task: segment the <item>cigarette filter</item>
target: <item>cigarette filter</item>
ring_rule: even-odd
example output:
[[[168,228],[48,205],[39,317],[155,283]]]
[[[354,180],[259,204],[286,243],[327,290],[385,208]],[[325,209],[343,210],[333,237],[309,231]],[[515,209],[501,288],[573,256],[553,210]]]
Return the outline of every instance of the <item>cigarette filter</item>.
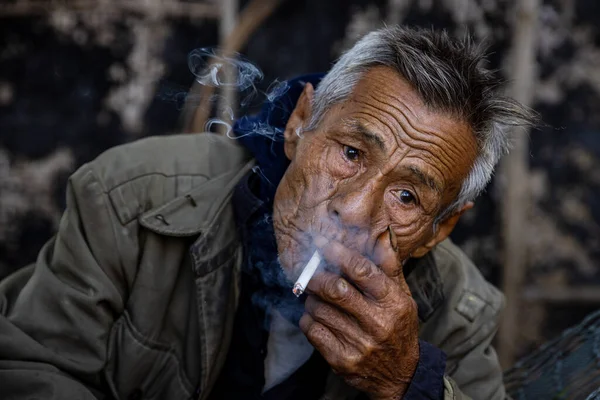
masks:
[[[294,285],[292,290],[294,294],[298,297],[303,294],[310,280],[316,271],[322,259],[318,251],[316,249],[311,258],[307,264],[304,268],[300,276]]]

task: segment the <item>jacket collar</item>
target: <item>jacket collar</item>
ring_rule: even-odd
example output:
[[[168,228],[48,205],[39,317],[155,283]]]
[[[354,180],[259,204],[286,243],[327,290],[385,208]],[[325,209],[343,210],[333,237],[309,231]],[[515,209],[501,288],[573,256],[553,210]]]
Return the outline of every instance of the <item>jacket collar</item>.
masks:
[[[192,236],[210,231],[222,209],[226,206],[236,184],[254,165],[254,159],[237,168],[209,180],[190,192],[154,209],[149,210],[139,217],[139,223],[146,228],[156,233],[171,236]]]

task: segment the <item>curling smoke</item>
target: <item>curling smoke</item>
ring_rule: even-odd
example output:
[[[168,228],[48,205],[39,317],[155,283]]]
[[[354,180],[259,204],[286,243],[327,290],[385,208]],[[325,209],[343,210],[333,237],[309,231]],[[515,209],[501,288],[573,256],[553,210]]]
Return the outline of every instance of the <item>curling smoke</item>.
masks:
[[[218,55],[213,49],[202,48],[194,50],[188,55],[188,66],[198,83],[205,85],[216,87],[231,87],[241,91],[251,88],[255,88],[255,82],[263,79],[263,74],[260,69],[250,62],[237,55],[234,57],[227,57]],[[227,69],[233,72],[228,73]]]
[[[257,135],[265,137],[273,141],[283,141],[282,129],[243,116],[237,121],[246,133],[236,136],[233,131],[233,125],[236,120],[236,109],[238,115],[245,115],[259,107],[265,101],[274,103],[289,90],[289,84],[285,81],[274,80],[265,92],[260,91],[257,86],[264,78],[264,74],[259,67],[237,54],[229,56],[223,56],[221,50],[210,48],[199,48],[190,52],[188,56],[188,66],[195,79],[202,86],[222,93],[216,94],[211,94],[207,101],[202,101],[202,94],[189,92],[183,88],[168,82],[162,83],[157,95],[161,100],[174,103],[179,110],[183,109],[186,104],[195,107],[205,107],[204,111],[209,117],[203,127],[205,131],[221,131],[233,140],[250,135]],[[235,104],[231,104],[226,95],[228,91],[232,91],[236,94],[235,98],[239,99]]]
[[[273,102],[286,93],[289,89],[289,85],[287,81],[279,81],[275,80],[270,86],[266,93],[266,97],[269,102]]]

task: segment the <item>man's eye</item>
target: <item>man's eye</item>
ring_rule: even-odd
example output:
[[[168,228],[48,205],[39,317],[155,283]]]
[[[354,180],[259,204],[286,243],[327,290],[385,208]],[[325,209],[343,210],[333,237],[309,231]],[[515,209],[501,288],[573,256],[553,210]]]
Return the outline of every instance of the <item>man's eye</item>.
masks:
[[[402,190],[399,194],[400,201],[405,204],[410,204],[415,203],[415,199],[414,195],[410,192],[406,190]]]
[[[344,154],[348,160],[353,161],[357,161],[360,155],[360,151],[357,149],[350,146],[344,146]]]

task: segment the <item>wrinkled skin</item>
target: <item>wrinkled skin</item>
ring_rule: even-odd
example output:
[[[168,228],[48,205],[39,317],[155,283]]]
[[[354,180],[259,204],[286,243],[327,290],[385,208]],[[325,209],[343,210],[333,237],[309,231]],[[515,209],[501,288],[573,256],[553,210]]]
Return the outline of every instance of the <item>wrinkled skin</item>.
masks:
[[[291,163],[277,190],[274,207],[274,224],[281,265],[289,279],[296,279],[316,247],[320,249],[328,268],[317,273],[308,285],[305,309],[300,325],[307,338],[337,373],[351,385],[377,399],[401,398],[410,383],[419,359],[417,309],[402,273],[402,263],[410,257],[421,257],[449,235],[462,213],[473,205],[469,204],[434,227],[435,219],[455,198],[476,157],[477,143],[467,123],[428,108],[409,84],[389,67],[375,67],[366,72],[348,100],[331,107],[316,130],[296,134],[310,120],[313,86],[307,84],[285,129],[285,152]],[[388,226],[392,228],[398,239],[396,252],[391,248]]]

